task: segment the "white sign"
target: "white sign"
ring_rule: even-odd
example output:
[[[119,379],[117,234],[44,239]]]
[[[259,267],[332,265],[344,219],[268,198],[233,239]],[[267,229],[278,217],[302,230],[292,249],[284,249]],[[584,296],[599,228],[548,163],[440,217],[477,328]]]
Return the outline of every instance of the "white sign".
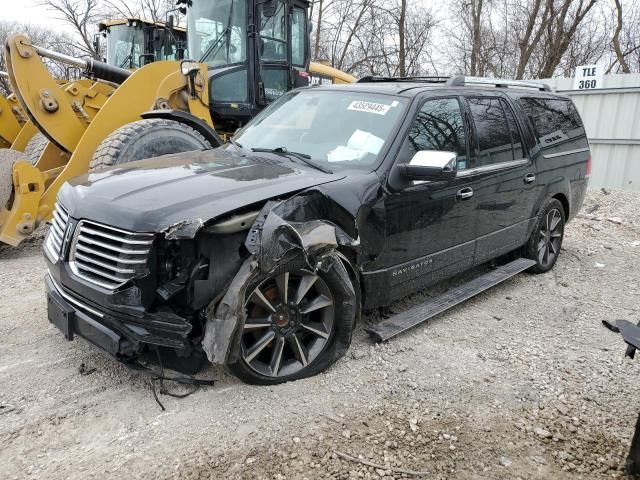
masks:
[[[382,104],[373,102],[361,101],[354,101],[346,108],[349,110],[362,112],[371,113],[379,115],[384,115],[388,112],[391,107],[390,105]]]
[[[574,80],[574,90],[586,90],[602,88],[602,84],[604,72],[604,65],[586,65],[576,67],[576,72]]]

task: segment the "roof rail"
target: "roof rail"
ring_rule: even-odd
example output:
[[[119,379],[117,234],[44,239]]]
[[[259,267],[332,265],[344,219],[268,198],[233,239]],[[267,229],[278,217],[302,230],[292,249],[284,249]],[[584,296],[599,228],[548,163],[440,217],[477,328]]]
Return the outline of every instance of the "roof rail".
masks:
[[[437,83],[441,83],[443,84],[450,80],[450,77],[435,76],[420,76],[398,77],[376,76],[366,76],[357,80],[357,83],[365,83],[388,82],[414,82]]]
[[[518,88],[525,88],[534,89],[542,91],[552,91],[550,86],[542,82],[519,80],[508,80],[491,78],[459,75],[459,76],[450,77],[445,84],[451,86],[484,85],[490,85],[499,88],[507,88],[511,87]]]

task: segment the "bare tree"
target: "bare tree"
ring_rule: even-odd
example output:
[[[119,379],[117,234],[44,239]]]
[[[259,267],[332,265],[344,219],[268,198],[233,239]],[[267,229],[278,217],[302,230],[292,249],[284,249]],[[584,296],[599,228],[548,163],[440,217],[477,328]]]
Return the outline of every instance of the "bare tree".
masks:
[[[78,46],[85,54],[97,59],[100,58],[100,53],[96,51],[93,40],[101,14],[99,0],[43,0],[42,4],[54,12],[57,17],[73,28],[79,40]]]
[[[610,72],[630,73],[634,71],[640,72],[640,4],[636,1],[623,3],[619,0],[615,0],[615,6],[612,12],[615,26],[611,42],[613,58],[607,71]]]
[[[562,59],[574,38],[580,24],[595,5],[597,0],[563,0],[560,2],[551,1],[551,21],[547,23],[543,46],[544,48],[544,60],[537,74],[538,78],[547,78],[553,76]]]
[[[0,44],[5,45],[8,37],[13,34],[19,33],[28,36],[32,43],[37,45],[69,55],[76,56],[80,54],[79,50],[76,46],[74,40],[70,35],[47,28],[40,25],[19,23],[15,22],[0,21]],[[60,63],[44,60],[51,73],[56,79],[67,79],[76,78],[77,74],[76,70]],[[11,86],[8,80],[0,75],[0,92],[5,95],[11,92]],[[0,55],[0,70],[6,71],[7,68],[4,55]]]
[[[137,18],[159,23],[164,23],[170,10],[177,19],[178,24],[180,20],[176,6],[176,2],[172,0],[139,0],[135,1],[119,0],[104,0],[105,12],[109,17]]]

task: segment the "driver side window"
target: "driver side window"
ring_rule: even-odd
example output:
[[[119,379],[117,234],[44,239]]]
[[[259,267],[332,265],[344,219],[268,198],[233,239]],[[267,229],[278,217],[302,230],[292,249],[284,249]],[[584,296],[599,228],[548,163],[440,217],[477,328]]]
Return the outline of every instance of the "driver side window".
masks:
[[[458,100],[454,98],[440,98],[426,101],[417,114],[406,141],[407,157],[409,161],[418,151],[429,150],[453,152],[457,154],[457,170],[467,169],[467,143],[463,117]]]

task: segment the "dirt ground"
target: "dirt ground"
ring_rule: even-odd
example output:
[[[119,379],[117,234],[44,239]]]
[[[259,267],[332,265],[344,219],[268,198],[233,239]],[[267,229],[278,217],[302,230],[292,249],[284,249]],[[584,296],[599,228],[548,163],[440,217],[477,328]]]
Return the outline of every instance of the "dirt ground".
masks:
[[[167,411],[161,411],[154,400],[147,377],[130,371],[80,340],[68,342],[47,322],[43,289],[44,263],[39,239],[15,248],[0,247],[0,478],[164,478],[295,479],[406,478],[419,472],[424,479],[619,478],[640,406],[640,361],[624,359],[624,342],[601,325],[602,319],[640,321],[640,194],[591,191],[579,216],[567,229],[563,252],[553,272],[539,276],[523,274],[382,345],[373,344],[360,325],[348,355],[326,372],[315,377],[275,387],[255,387],[242,384],[218,368],[209,367],[200,376],[218,381],[184,399],[159,396]],[[446,285],[393,304],[395,311],[405,310]],[[367,323],[379,320],[375,312],[366,317]]]

